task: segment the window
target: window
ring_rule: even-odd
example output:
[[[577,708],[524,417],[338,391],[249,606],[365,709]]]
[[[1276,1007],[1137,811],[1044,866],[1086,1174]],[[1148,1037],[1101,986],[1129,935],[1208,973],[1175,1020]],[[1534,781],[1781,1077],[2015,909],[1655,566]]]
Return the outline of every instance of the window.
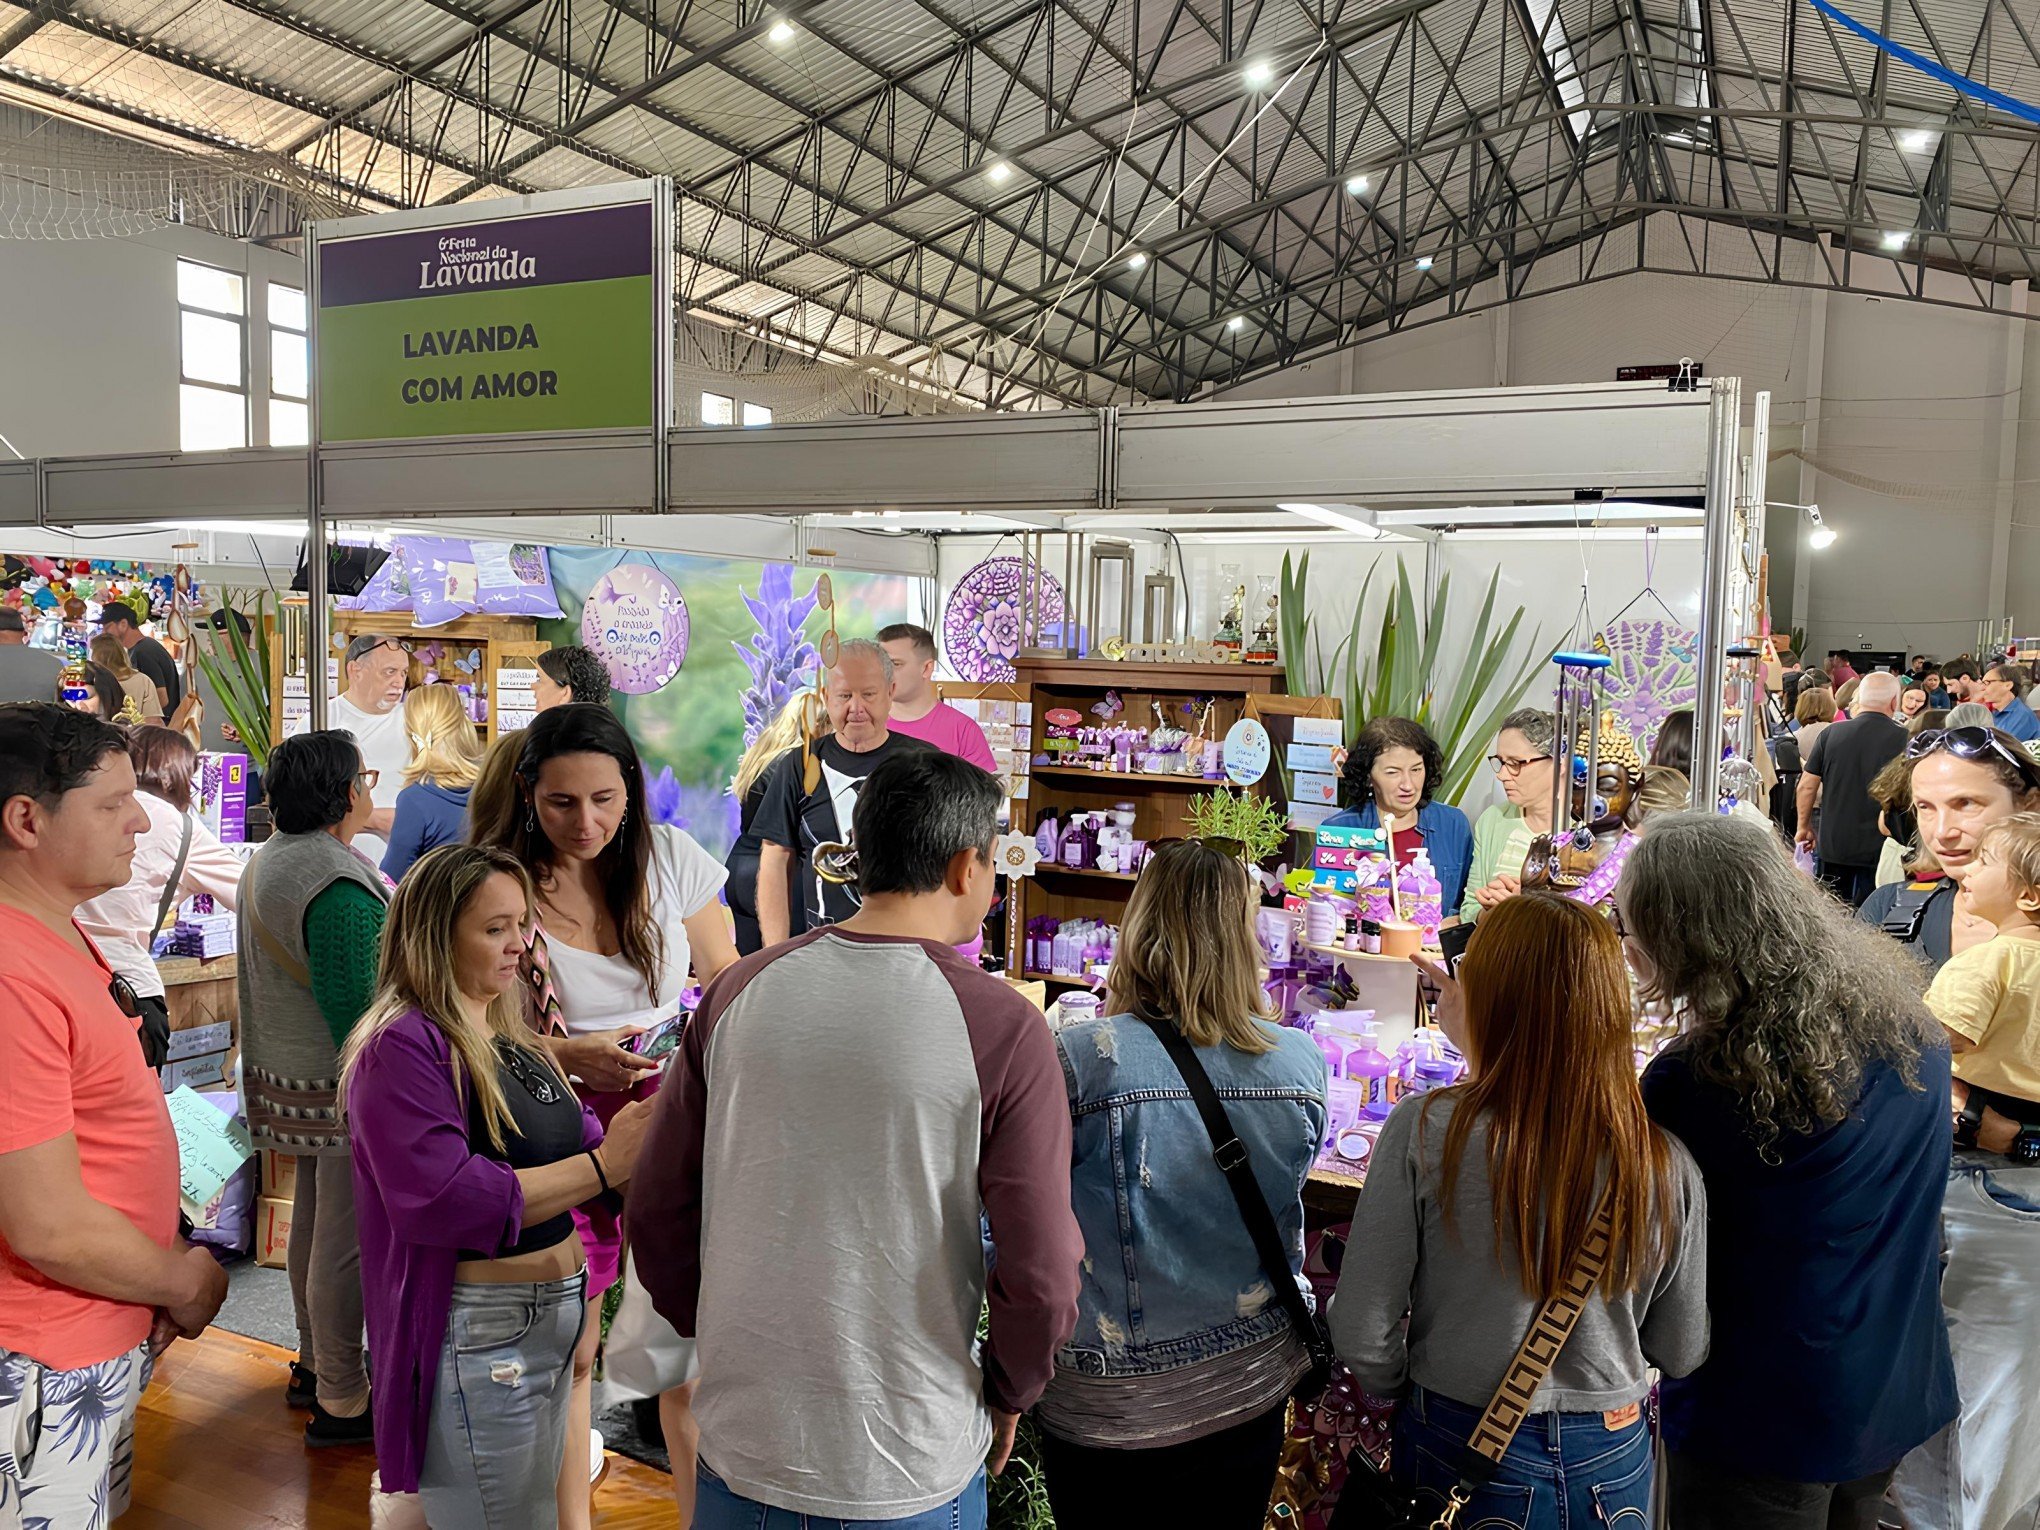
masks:
[[[742,422],[745,427],[770,426],[773,422],[773,411],[768,407],[747,402],[742,405]]]
[[[308,397],[309,379],[306,296],[304,291],[272,283],[268,288],[267,313],[269,324],[269,438],[271,446],[300,446],[308,444],[309,430]]]
[[[192,262],[177,262],[180,352],[180,442],[184,450],[240,449],[248,444],[248,392],[245,371],[246,281],[241,275]]]
[[[704,391],[700,397],[700,416],[702,424],[712,426],[726,426],[735,424],[735,403],[731,397]]]

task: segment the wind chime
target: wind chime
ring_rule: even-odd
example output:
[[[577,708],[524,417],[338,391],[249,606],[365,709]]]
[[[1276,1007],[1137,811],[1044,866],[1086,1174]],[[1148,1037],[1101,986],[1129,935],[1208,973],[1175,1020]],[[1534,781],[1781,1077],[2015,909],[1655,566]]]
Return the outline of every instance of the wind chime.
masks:
[[[1556,692],[1551,829],[1533,840],[1522,872],[1521,885],[1526,890],[1540,888],[1564,891],[1580,887],[1597,864],[1596,836],[1607,829],[1611,818],[1619,821],[1623,792],[1606,789],[1615,783],[1602,781],[1600,750],[1603,676],[1612,661],[1607,654],[1562,652],[1552,655],[1559,672]],[[1574,752],[1584,729],[1585,757]]]

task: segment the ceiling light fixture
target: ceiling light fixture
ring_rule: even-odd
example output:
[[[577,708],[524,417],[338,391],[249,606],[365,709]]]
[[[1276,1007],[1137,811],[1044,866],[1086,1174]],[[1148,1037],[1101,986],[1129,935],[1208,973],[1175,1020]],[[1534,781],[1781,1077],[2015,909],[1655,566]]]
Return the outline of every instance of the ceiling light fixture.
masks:
[[[1128,256],[1126,263],[1128,269],[1136,271],[1141,270],[1148,262],[1149,256],[1144,252],[1136,251]]]
[[[769,41],[775,44],[783,44],[789,42],[795,36],[795,29],[790,22],[782,19],[775,22],[769,30],[767,36]]]
[[[1818,503],[1799,504],[1787,502],[1767,502],[1767,508],[1799,511],[1805,516],[1810,526],[1807,536],[1807,545],[1814,550],[1823,550],[1834,545],[1838,538],[1838,533],[1826,523]]]
[[[988,167],[985,173],[988,179],[995,185],[1005,183],[1014,173],[1011,164],[1002,160],[994,162]]]
[[[1245,326],[1246,321],[1244,316],[1236,315],[1227,320],[1226,325],[1227,330],[1235,333],[1241,331]]]
[[[1246,87],[1251,90],[1261,90],[1273,81],[1275,71],[1273,65],[1265,61],[1257,61],[1248,65],[1244,71],[1243,78]]]
[[[1386,534],[1374,521],[1373,513],[1362,507],[1349,505],[1330,506],[1304,502],[1277,502],[1277,509],[1368,540],[1380,539]]]
[[[1433,257],[1427,255],[1417,257],[1414,263],[1415,269],[1421,272],[1432,270],[1434,263]]]
[[[1881,247],[1887,251],[1895,251],[1904,249],[1910,241],[1912,235],[1906,231],[1886,231],[1881,238]]]
[[[1915,129],[1902,133],[1898,139],[1900,148],[1908,152],[1922,152],[1930,146],[1933,135],[1926,129]]]
[[[1346,181],[1345,188],[1348,193],[1355,196],[1365,195],[1369,188],[1369,181],[1366,175],[1355,175]]]

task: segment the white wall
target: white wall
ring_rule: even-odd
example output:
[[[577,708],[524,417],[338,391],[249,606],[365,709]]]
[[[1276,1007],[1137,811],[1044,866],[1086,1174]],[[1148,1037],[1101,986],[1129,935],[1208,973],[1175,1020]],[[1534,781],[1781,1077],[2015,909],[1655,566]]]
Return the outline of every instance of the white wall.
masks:
[[[1340,393],[1612,381],[1619,365],[1702,359],[1708,375],[1743,377],[1746,403],[1760,388],[1772,392],[1770,499],[1818,503],[1841,539],[1820,554],[1802,549],[1796,515],[1773,511],[1771,599],[1777,626],[1807,625],[1812,648],[1871,646],[1950,655],[1972,648],[1980,618],[2012,615],[2021,632],[2040,631],[2040,337],[2018,339],[2028,298],[2004,285],[1994,290],[2002,312],[1982,313],[1888,297],[1823,293],[1786,285],[1636,273],[1382,336],[1228,391],[1227,397],[1274,398]],[[1804,607],[1795,609],[1793,575],[1802,555],[1810,574]],[[1786,270],[1811,275],[1812,251],[1801,249]],[[1829,473],[1802,464],[1799,448],[1816,454]],[[1994,606],[1994,574],[2004,581],[2003,606]],[[2002,519],[2007,551],[1994,551]]]

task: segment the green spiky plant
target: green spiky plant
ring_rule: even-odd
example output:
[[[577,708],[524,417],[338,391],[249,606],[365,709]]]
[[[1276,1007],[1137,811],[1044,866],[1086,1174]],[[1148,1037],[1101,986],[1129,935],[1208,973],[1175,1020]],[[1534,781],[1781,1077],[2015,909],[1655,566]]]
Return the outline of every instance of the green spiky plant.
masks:
[[[223,630],[207,625],[192,628],[192,652],[228,722],[234,727],[256,770],[266,769],[270,743],[270,688],[266,639],[268,606],[267,593],[258,593],[248,602],[238,605],[223,596],[223,607],[238,611],[250,624],[250,632],[244,636],[236,622],[228,621]]]
[[[1188,805],[1188,815],[1197,838],[1233,840],[1243,845],[1245,860],[1256,865],[1283,850],[1288,842],[1288,831],[1283,816],[1266,797],[1218,789],[1194,797]]]
[[[1292,561],[1285,553],[1280,586],[1283,656],[1290,693],[1335,695],[1341,699],[1348,741],[1375,716],[1407,716],[1425,725],[1439,744],[1446,766],[1436,796],[1451,804],[1465,795],[1501,719],[1520,705],[1551,652],[1540,632],[1530,640],[1525,657],[1509,665],[1527,614],[1520,606],[1494,630],[1500,570],[1492,574],[1462,661],[1447,679],[1440,664],[1449,608],[1451,575],[1442,577],[1428,608],[1419,608],[1404,564],[1394,559],[1396,587],[1386,600],[1371,653],[1367,644],[1367,601],[1379,561],[1362,582],[1349,629],[1327,659],[1316,624],[1308,616],[1309,553]]]

